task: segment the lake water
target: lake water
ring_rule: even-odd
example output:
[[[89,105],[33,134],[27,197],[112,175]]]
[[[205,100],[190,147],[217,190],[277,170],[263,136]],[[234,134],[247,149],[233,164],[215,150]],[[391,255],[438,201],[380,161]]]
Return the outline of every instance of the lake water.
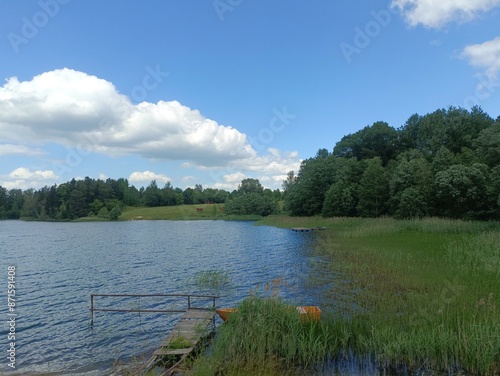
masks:
[[[122,313],[95,312],[94,326],[90,328],[90,293],[162,294],[171,293],[202,293],[194,280],[194,273],[211,270],[221,270],[229,273],[231,285],[222,289],[218,306],[234,306],[253,289],[262,289],[265,284],[279,277],[290,286],[280,289],[280,296],[304,305],[318,305],[316,294],[306,287],[305,278],[309,265],[309,254],[312,244],[310,235],[267,226],[254,226],[252,222],[201,221],[140,221],[84,223],[57,223],[10,221],[0,221],[0,279],[4,281],[1,296],[0,344],[4,355],[0,364],[0,374],[12,374],[32,372],[61,372],[65,374],[102,374],[109,370],[116,359],[126,360],[132,357],[151,354],[178,318],[180,314]],[[7,267],[12,265],[16,268],[16,372],[11,372],[5,355],[8,347]],[[159,299],[131,298],[114,302],[127,309],[160,307]],[[97,304],[107,305],[110,301],[100,300]]]

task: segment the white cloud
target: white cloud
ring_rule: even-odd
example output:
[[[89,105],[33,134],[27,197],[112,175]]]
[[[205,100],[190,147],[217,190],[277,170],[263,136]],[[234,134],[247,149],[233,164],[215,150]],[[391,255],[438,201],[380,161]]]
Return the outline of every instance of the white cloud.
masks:
[[[110,155],[120,155],[133,154],[152,159],[167,160],[186,160],[205,166],[225,165],[229,161],[252,157],[256,154],[247,141],[246,135],[231,127],[220,125],[216,122],[203,116],[199,111],[188,108],[176,101],[152,103],[144,102],[135,105],[125,96],[119,93],[112,83],[84,73],[65,68],[44,73],[35,77],[30,81],[19,82],[17,78],[9,78],[0,89],[0,138],[17,142],[56,142],[69,147],[79,147]]]
[[[190,184],[197,181],[198,179],[197,177],[193,176],[185,176],[181,178],[181,181],[186,184]]]
[[[22,145],[56,143],[68,149],[99,153],[112,156],[135,155],[158,161],[178,160],[183,168],[194,168],[208,172],[212,176],[205,183],[208,187],[220,184],[231,188],[245,177],[265,176],[270,183],[290,170],[298,170],[300,163],[297,152],[282,152],[275,148],[269,148],[263,156],[252,148],[245,134],[232,127],[220,125],[216,121],[206,118],[197,110],[191,109],[176,101],[152,103],[146,102],[133,104],[129,98],[119,93],[112,83],[85,73],[65,68],[41,74],[28,81],[21,82],[15,77],[8,79],[0,89],[0,139],[5,140],[4,145],[0,145],[0,154],[23,154],[38,157],[45,152]],[[171,180],[168,176],[148,171],[131,173],[129,182],[148,184],[152,179],[162,184]],[[59,174],[64,172],[54,169]],[[186,178],[183,182],[190,183]]]
[[[129,182],[134,183],[142,183],[149,184],[152,180],[156,180],[157,183],[160,188],[163,184],[164,184],[171,181],[171,179],[167,176],[163,174],[158,174],[148,170],[148,171],[139,172],[135,172],[131,173],[128,179]]]
[[[399,9],[403,14],[408,24],[412,26],[422,25],[429,28],[439,28],[449,23],[454,22],[462,23],[470,21],[475,18],[480,14],[488,11],[496,7],[500,6],[500,0],[392,0],[391,7]]]
[[[0,186],[9,189],[18,189],[39,188],[48,185],[53,185],[59,177],[51,170],[39,170],[31,171],[30,169],[23,167],[19,167],[8,174],[0,176]]]
[[[27,146],[21,145],[7,144],[4,144],[0,145],[0,156],[5,155],[11,155],[34,156],[40,156],[45,154],[47,153],[40,149],[33,149]]]
[[[209,186],[216,189],[222,189],[230,192],[237,189],[242,180],[250,177],[240,172],[231,173],[222,175],[215,183]]]
[[[282,181],[286,179],[286,174],[292,170],[298,172],[301,162],[296,151],[292,152],[282,152],[274,148],[269,148],[268,154],[243,160],[234,161],[228,164],[224,174],[215,172],[211,174],[214,182],[213,187],[215,188],[231,190],[236,189],[241,180],[249,177],[258,179],[264,187],[272,189],[281,188]]]
[[[105,174],[101,173],[100,172],[98,179],[104,181],[108,179],[108,178]]]
[[[462,55],[471,65],[483,69],[485,74],[490,81],[494,81],[498,80],[498,75],[500,71],[500,36],[490,41],[485,42],[481,44],[470,45],[464,48]]]
[[[229,174],[223,175],[223,177],[224,181],[228,183],[238,183],[238,184],[247,177],[246,175],[240,172],[238,172],[233,174]]]

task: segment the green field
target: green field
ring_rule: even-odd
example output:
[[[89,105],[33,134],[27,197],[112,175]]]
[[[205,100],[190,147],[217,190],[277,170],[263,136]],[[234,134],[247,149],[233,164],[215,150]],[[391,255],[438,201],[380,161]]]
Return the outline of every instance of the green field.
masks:
[[[198,205],[184,205],[172,206],[150,207],[128,207],[123,210],[122,215],[118,218],[121,220],[200,220],[215,220],[219,219],[226,220],[257,220],[263,218],[260,216],[233,216],[224,214],[224,204],[200,204]]]
[[[324,314],[320,326],[314,329],[298,330],[293,339],[279,333],[296,324],[285,321],[263,322],[264,332],[256,330],[239,339],[240,354],[219,346],[237,346],[231,340],[224,340],[213,349],[212,358],[202,359],[195,365],[193,372],[198,375],[216,375],[216,369],[225,370],[224,374],[283,374],[285,369],[296,370],[297,363],[305,365],[332,357],[338,359],[352,352],[371,359],[380,367],[389,370],[404,365],[412,370],[448,372],[458,370],[463,374],[500,375],[500,311],[496,305],[500,294],[500,227],[498,223],[434,219],[399,221],[388,218],[371,219],[351,218],[294,218],[286,216],[273,216],[260,220],[258,224],[285,227],[312,227],[325,226],[328,230],[315,232],[314,261],[308,282],[313,286],[327,287],[320,301]],[[311,347],[310,338],[302,337],[308,333],[313,336],[314,353],[307,353],[306,364],[302,362],[301,346]],[[272,332],[273,344],[266,342],[266,333]],[[222,339],[231,330],[229,325],[221,334]],[[253,343],[260,343],[262,348],[256,348]],[[275,343],[279,338],[284,338],[282,343]],[[251,359],[259,359],[258,365]]]

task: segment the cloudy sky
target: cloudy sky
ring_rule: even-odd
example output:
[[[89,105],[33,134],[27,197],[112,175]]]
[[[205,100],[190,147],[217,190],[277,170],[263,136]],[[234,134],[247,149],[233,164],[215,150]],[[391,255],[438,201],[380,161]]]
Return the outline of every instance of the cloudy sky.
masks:
[[[320,147],[331,150],[342,137],[382,119],[397,129],[414,113],[423,114],[453,105],[469,108],[477,104],[493,117],[500,115],[500,0],[395,0],[387,1],[211,0],[207,1],[179,0],[122,1],[114,0],[3,0],[0,6],[0,185],[7,188],[36,188],[77,178],[126,178],[139,188],[155,178],[161,187],[167,181],[183,189],[194,184],[231,190],[245,177],[258,178],[265,187],[279,188],[288,170],[298,170],[301,160],[313,156]]]

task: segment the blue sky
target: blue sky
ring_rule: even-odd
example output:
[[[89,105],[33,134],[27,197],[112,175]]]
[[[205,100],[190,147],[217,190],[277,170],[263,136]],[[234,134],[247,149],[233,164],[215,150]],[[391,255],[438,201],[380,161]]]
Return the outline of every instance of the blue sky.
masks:
[[[182,189],[196,185],[233,190],[244,177],[258,178],[265,187],[279,188],[288,171],[298,170],[301,160],[314,156],[319,148],[331,149],[343,137],[377,121],[385,121],[397,129],[414,113],[423,114],[453,105],[468,108],[478,104],[495,119],[500,113],[500,21],[500,0],[299,1],[295,0],[124,1],[70,0],[0,0],[0,185],[9,189],[59,184],[74,178],[125,178],[140,188],[155,178],[161,187],[167,181]]]

